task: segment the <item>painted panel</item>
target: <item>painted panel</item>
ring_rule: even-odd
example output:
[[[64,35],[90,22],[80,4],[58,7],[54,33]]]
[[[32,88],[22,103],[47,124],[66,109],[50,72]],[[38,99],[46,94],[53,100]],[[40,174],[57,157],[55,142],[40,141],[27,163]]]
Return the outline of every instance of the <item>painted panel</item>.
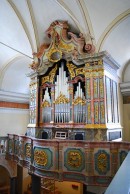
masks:
[[[85,161],[84,154],[80,148],[68,148],[68,150],[67,148],[65,152],[64,150],[64,165],[68,171],[73,171],[82,172],[85,168]]]
[[[99,78],[94,78],[93,81],[93,89],[94,95],[94,99],[99,97],[98,92],[99,94]]]
[[[87,124],[91,124],[91,102],[87,102]]]
[[[101,101],[100,104],[100,123],[103,124],[105,123],[105,110],[104,101]]]
[[[99,78],[99,92],[100,98],[104,98],[104,78]]]
[[[53,153],[50,148],[44,148],[38,147],[34,147],[34,166],[36,166],[36,167],[48,170],[53,166]]]
[[[94,155],[95,169],[95,173],[99,175],[107,175],[110,171],[110,155],[109,150],[101,149],[99,149]]]
[[[94,102],[94,123],[97,124],[99,123],[99,102]]]
[[[114,118],[114,122],[117,123],[119,122],[118,107],[118,101],[117,88],[117,83],[113,81],[113,110]]]
[[[111,90],[111,82],[110,78],[106,77],[106,97],[107,111],[107,122],[110,123],[112,122],[112,105]]]
[[[86,99],[90,99],[91,97],[90,83],[90,78],[87,78],[86,81]]]

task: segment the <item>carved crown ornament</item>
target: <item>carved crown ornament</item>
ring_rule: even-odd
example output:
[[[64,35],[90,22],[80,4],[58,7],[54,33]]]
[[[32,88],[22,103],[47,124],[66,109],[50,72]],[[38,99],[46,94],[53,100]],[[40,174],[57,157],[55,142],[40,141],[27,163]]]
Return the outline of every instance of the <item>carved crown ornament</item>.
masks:
[[[63,58],[71,57],[71,59],[75,61],[78,60],[81,55],[87,55],[92,54],[95,52],[95,48],[92,42],[91,35],[88,42],[86,42],[84,37],[82,33],[79,33],[78,35],[68,31],[69,27],[69,26],[67,21],[54,21],[47,30],[46,33],[47,35],[50,39],[50,44],[46,44],[46,43],[41,45],[38,52],[37,53],[33,53],[34,60],[30,66],[31,69],[37,72],[41,72],[44,67],[47,66],[51,66]]]

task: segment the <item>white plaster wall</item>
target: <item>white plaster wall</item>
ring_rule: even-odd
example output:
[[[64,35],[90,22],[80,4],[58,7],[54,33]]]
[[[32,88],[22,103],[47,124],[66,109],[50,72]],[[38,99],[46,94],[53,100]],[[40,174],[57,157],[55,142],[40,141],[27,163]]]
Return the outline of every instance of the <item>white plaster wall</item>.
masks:
[[[17,134],[22,135],[24,135],[26,131],[28,123],[29,123],[29,110],[20,109],[6,108],[0,108],[0,136],[5,136],[9,133]]]
[[[123,140],[126,141],[130,141],[130,104],[124,104],[123,107]]]

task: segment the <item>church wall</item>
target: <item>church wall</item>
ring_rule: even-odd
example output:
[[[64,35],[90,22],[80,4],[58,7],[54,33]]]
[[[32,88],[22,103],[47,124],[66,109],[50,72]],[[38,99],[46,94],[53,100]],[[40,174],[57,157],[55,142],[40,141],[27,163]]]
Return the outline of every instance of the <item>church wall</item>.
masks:
[[[123,129],[124,127],[123,134],[123,140],[126,141],[130,141],[130,104],[123,104]]]
[[[0,108],[0,136],[5,136],[9,133],[16,133],[14,134],[24,135],[26,131],[29,120],[29,111],[26,109],[22,109],[6,108]]]

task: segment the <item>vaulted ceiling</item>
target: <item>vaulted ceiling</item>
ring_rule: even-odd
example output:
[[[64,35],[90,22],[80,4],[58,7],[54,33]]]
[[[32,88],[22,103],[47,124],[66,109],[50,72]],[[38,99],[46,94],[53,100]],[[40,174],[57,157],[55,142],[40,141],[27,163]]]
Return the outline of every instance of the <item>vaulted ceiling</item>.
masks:
[[[120,66],[118,73],[119,77],[123,78],[123,81],[130,81],[129,75],[130,71],[130,0],[107,0],[109,1],[101,0],[32,0],[0,0],[0,71],[0,100],[3,99],[8,100],[9,96],[13,99],[21,101],[28,101],[29,87],[30,79],[26,76],[30,71],[29,64],[31,64],[33,59],[32,53],[37,52],[41,44],[50,42],[45,32],[51,23],[56,20],[61,20],[59,21],[67,20],[70,26],[70,31],[78,33],[82,32],[87,39],[88,32],[93,37],[93,41],[97,52],[104,51],[106,50],[117,62]]]

